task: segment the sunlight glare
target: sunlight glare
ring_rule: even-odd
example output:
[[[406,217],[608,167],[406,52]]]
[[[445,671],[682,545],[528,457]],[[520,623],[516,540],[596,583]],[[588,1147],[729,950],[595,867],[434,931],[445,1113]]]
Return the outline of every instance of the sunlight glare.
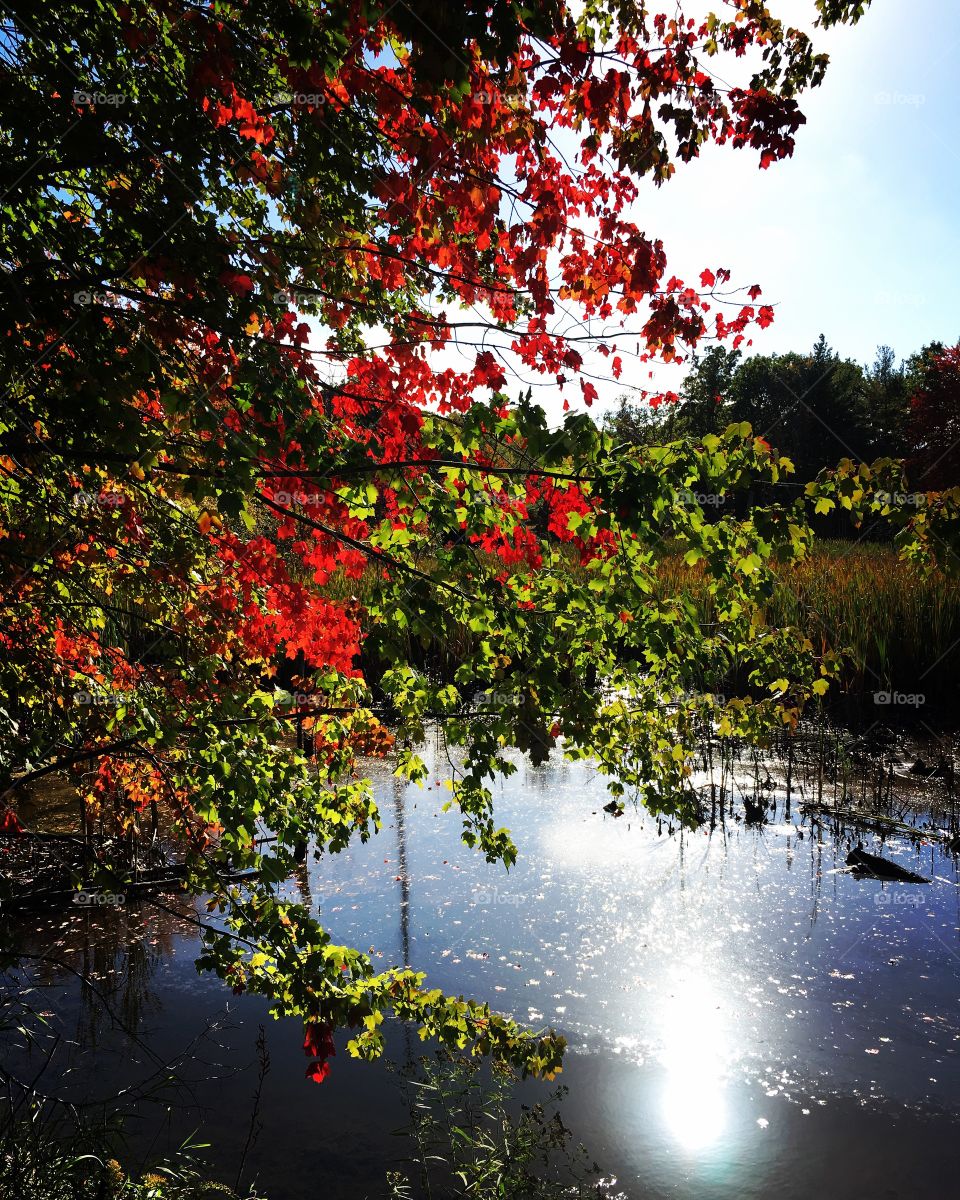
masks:
[[[697,965],[684,971],[669,988],[669,1009],[663,1014],[661,1061],[667,1072],[662,1104],[662,1118],[672,1137],[687,1151],[696,1151],[713,1144],[723,1134],[727,1117],[725,1069],[726,1059],[725,1030],[717,1019],[717,997]]]

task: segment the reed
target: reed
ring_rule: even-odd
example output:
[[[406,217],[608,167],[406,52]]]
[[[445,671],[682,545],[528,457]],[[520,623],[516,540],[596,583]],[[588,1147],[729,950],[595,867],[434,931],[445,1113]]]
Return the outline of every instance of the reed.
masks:
[[[960,583],[941,573],[926,575],[898,559],[893,547],[880,544],[824,540],[818,543],[808,561],[784,570],[764,616],[771,625],[795,625],[811,638],[818,652],[829,649],[845,652],[843,683],[847,692],[867,694],[888,691],[924,696],[926,700],[957,703],[956,677],[960,653]],[[679,555],[667,558],[659,575],[659,595],[690,594],[706,621],[713,618],[701,568],[687,566]]]
[[[764,616],[774,626],[792,625],[802,630],[812,641],[817,652],[832,650],[844,652],[843,688],[850,696],[869,696],[886,691],[919,696],[942,705],[960,706],[956,680],[960,657],[960,582],[938,572],[926,575],[899,559],[891,545],[824,539],[816,543],[809,560],[783,571]],[[688,566],[679,552],[662,560],[655,594],[662,598],[687,593],[694,601],[704,622],[715,619],[701,564]],[[355,597],[363,604],[375,585],[372,573],[358,579],[332,578],[332,594],[344,600]],[[455,664],[470,649],[470,631],[453,632],[440,657]],[[571,561],[569,568],[575,575],[580,569]]]

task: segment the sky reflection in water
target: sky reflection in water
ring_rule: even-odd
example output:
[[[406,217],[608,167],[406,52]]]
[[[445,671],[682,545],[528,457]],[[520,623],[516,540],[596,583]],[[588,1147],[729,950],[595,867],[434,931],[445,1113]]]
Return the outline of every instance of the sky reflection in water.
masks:
[[[380,783],[386,829],[373,845],[311,868],[311,889],[335,937],[375,946],[385,963],[411,962],[439,986],[482,996],[519,1019],[563,1028],[580,1050],[606,1049],[639,1064],[651,1059],[667,1071],[664,1119],[683,1145],[703,1146],[718,1135],[724,1087],[734,1078],[763,1083],[765,1092],[808,1105],[839,1091],[869,1100],[951,1107],[958,1096],[948,1080],[960,1035],[957,877],[953,861],[929,846],[918,853],[894,842],[884,852],[935,878],[931,886],[889,885],[855,878],[842,871],[847,847],[820,840],[798,816],[759,830],[732,822],[711,832],[658,837],[655,820],[631,808],[619,821],[604,815],[604,781],[584,764],[552,763],[540,770],[523,764],[497,797],[498,818],[513,830],[521,850],[519,865],[507,874],[457,844],[458,817],[439,812],[447,793],[432,775],[429,790],[398,792],[391,780]],[[707,1111],[714,1133],[699,1128]]]
[[[509,874],[461,846],[458,815],[440,811],[448,794],[435,750],[428,789],[402,788],[384,763],[373,766],[385,829],[369,843],[309,865],[296,884],[338,940],[373,950],[378,965],[410,963],[447,991],[476,996],[532,1025],[554,1025],[571,1039],[565,1119],[600,1160],[616,1169],[627,1196],[645,1199],[662,1196],[806,1197],[826,1185],[831,1195],[928,1196],[941,1195],[944,1138],[959,1110],[958,881],[954,861],[930,846],[918,852],[896,841],[883,851],[933,879],[929,886],[884,886],[841,871],[848,846],[818,838],[796,813],[758,831],[731,820],[715,830],[669,836],[642,810],[615,820],[603,814],[604,780],[584,764],[521,765],[497,795],[497,819],[514,831],[521,859]],[[326,1154],[327,1180],[343,1175],[342,1195],[364,1195],[367,1178],[383,1177],[386,1135],[400,1122],[383,1070],[337,1056],[330,1081],[319,1088],[304,1081],[295,1021],[270,1032],[274,1121],[253,1157],[278,1200],[301,1195],[297,1175]],[[169,1041],[226,1001],[220,984],[193,972],[194,943],[188,937],[166,944],[153,968],[143,1009],[156,1036]],[[228,1162],[249,1119],[251,1080],[216,1092],[217,1111],[204,1132]],[[259,1000],[229,1000],[245,1062],[263,1009]],[[87,1062],[106,1080],[104,1045]],[[57,936],[73,921],[108,922],[103,914],[68,916]],[[396,1031],[390,1037],[392,1053],[404,1053]]]

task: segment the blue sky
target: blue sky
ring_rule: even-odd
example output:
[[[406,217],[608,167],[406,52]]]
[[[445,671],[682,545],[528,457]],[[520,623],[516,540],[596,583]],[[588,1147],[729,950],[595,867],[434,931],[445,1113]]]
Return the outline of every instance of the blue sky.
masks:
[[[709,145],[696,162],[679,166],[673,179],[660,190],[645,184],[631,214],[645,232],[664,240],[669,270],[696,285],[703,266],[730,268],[733,285],[761,284],[763,302],[775,305],[775,323],[765,331],[755,330],[746,354],[809,350],[821,332],[841,356],[872,363],[878,345],[887,344],[903,359],[933,340],[953,343],[960,339],[960,90],[955,81],[955,62],[960,53],[960,0],[875,0],[858,26],[814,30],[814,0],[777,0],[776,14],[810,32],[816,48],[832,58],[824,82],[799,98],[807,123],[799,129],[794,156],[761,172],[757,152]],[[620,382],[598,380],[597,415],[634,389],[678,390],[687,368],[643,367],[633,359]],[[555,388],[541,387],[536,397],[554,423],[562,420],[562,397]],[[735,82],[744,83],[749,76],[740,63]]]
[[[645,196],[637,208],[649,221],[648,232],[663,235],[673,268],[691,274],[703,262],[731,268],[735,282],[761,283],[764,301],[776,303],[776,322],[754,340],[754,350],[762,353],[807,348],[822,330],[838,352],[860,361],[872,360],[876,344],[887,343],[902,357],[931,340],[956,341],[960,336],[960,103],[954,66],[960,50],[960,4],[955,0],[876,0],[857,27],[814,33],[815,44],[829,51],[832,61],[823,85],[800,99],[808,123],[799,131],[794,158],[759,172],[754,153],[711,147],[698,162],[683,168],[659,194]],[[812,6],[797,0],[780,8],[801,23]]]
[[[669,271],[696,285],[703,266],[730,268],[733,285],[761,284],[763,302],[775,305],[775,323],[765,331],[755,330],[748,354],[808,350],[822,331],[839,355],[864,363],[873,362],[878,345],[887,344],[903,359],[933,340],[953,343],[960,339],[960,91],[954,65],[960,54],[960,0],[875,0],[858,26],[814,30],[814,0],[778,0],[773,9],[785,20],[809,31],[817,48],[832,58],[824,82],[799,98],[807,123],[799,129],[794,156],[761,172],[756,151],[709,145],[695,163],[679,164],[675,176],[661,190],[645,183],[631,214],[648,235],[664,239]],[[600,398],[594,414],[613,406],[617,397],[634,389],[678,390],[687,368],[650,368],[627,356],[621,381],[595,379]],[[563,395],[546,383],[534,390],[552,423],[562,420]],[[744,83],[750,77],[741,62],[734,81]],[[577,387],[564,392],[575,404]]]

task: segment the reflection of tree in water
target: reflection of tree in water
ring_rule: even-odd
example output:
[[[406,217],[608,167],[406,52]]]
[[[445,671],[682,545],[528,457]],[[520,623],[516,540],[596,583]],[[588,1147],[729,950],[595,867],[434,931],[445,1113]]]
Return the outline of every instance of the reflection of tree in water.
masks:
[[[164,909],[151,904],[89,910],[74,909],[28,924],[24,921],[7,930],[11,964],[0,976],[0,1033],[4,1062],[0,1072],[7,1089],[7,1109],[14,1110],[23,1102],[75,1112],[141,1099],[161,1089],[184,1087],[180,1071],[213,1028],[205,1025],[189,1045],[164,1058],[149,1045],[151,1019],[163,1009],[154,985],[157,969],[184,937],[184,918],[193,912],[193,904],[185,897],[167,898]],[[131,1064],[137,1064],[136,1078],[131,1080]]]
[[[393,796],[397,838],[398,871],[400,884],[400,965],[409,967],[411,958],[410,951],[410,889],[409,866],[406,831],[406,783],[397,777],[393,779]],[[409,1068],[413,1060],[413,1050],[412,1029],[409,1023],[403,1023],[403,1038],[405,1050],[405,1065]]]
[[[312,907],[313,898],[308,865],[306,859],[296,865],[291,876],[299,894],[300,902],[309,908]]]
[[[92,909],[72,909],[14,931],[15,951],[28,963],[34,963],[38,986],[53,989],[59,985],[72,988],[76,982],[78,1002],[76,1038],[82,1045],[97,1047],[103,1018],[119,1023],[128,1030],[138,1030],[160,1005],[151,985],[158,966],[173,953],[176,942],[184,937],[184,923],[177,911],[189,916],[193,904],[181,897],[165,901],[172,912],[149,904],[131,904]],[[104,999],[109,1003],[111,1017],[104,1012]]]
[[[397,835],[398,867],[400,886],[400,932],[401,966],[410,967],[410,887],[405,818],[406,783],[396,777],[393,784],[394,798],[394,807]]]

